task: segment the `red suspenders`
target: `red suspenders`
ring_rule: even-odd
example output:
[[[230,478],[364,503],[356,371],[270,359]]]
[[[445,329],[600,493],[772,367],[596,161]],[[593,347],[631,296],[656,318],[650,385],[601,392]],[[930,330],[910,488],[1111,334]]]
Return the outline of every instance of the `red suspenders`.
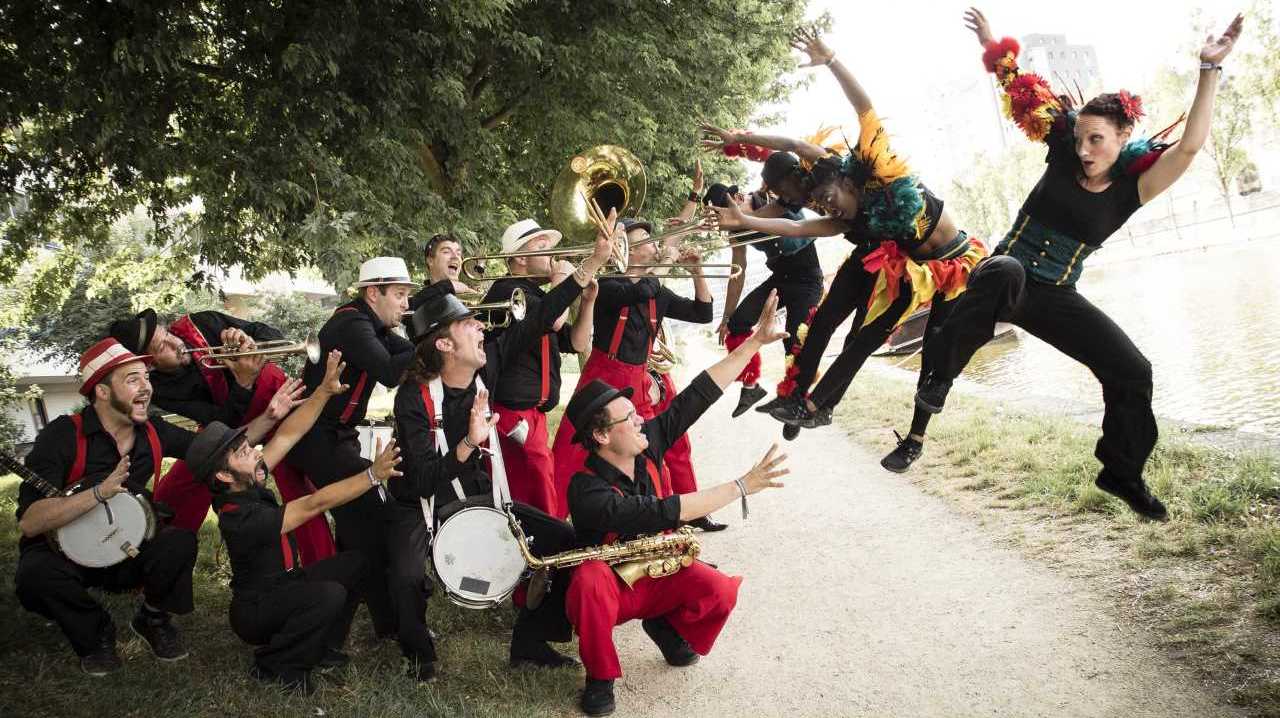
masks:
[[[343,412],[340,416],[339,421],[344,424],[348,423],[355,410],[359,405],[368,376],[367,372],[363,371],[359,374],[354,386],[349,393],[350,398]],[[353,307],[341,307],[334,311],[334,315],[346,311],[358,311]]]
[[[87,447],[87,440],[83,433],[83,418],[81,414],[77,413],[69,415],[76,431],[76,455],[66,481],[65,490],[73,489],[82,480],[86,461]],[[147,431],[147,437],[153,461],[153,482],[158,482],[161,477],[162,462],[163,458],[161,446],[157,431],[151,422],[147,420],[145,424]]]
[[[616,359],[625,328],[630,312],[630,305],[622,309],[611,338],[608,353],[609,359]],[[652,353],[652,345],[658,331],[658,323],[655,298],[650,297],[648,301],[649,317],[651,332],[649,339],[649,353]]]

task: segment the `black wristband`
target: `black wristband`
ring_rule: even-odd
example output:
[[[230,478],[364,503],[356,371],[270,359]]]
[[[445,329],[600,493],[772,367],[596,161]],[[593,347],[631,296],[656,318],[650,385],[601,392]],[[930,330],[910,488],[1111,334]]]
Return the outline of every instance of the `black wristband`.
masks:
[[[701,198],[699,194],[695,191],[691,191],[687,197],[688,201],[696,203],[700,202]]]

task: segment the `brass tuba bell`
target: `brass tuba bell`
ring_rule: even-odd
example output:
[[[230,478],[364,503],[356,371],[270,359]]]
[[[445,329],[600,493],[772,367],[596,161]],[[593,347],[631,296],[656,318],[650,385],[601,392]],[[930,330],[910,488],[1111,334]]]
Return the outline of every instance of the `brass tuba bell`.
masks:
[[[593,198],[606,215],[610,209],[617,209],[618,217],[638,216],[644,201],[647,183],[644,166],[636,156],[625,148],[614,145],[598,145],[575,155],[557,177],[551,191],[550,208],[551,225],[562,232],[567,244],[582,244],[592,242],[597,232],[588,212],[587,202]]]

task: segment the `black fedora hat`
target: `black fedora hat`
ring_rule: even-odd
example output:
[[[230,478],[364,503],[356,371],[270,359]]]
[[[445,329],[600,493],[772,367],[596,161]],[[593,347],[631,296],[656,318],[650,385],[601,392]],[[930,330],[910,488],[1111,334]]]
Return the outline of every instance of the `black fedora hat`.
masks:
[[[443,293],[429,299],[413,313],[407,327],[410,339],[416,343],[420,342],[433,332],[445,325],[474,315],[475,313],[452,293]]]
[[[197,434],[190,444],[185,460],[188,468],[196,479],[208,485],[223,457],[232,444],[247,432],[247,427],[233,429],[221,422],[213,421]]]
[[[572,396],[566,408],[565,413],[575,430],[572,441],[579,444],[590,435],[585,426],[587,421],[609,402],[619,397],[631,398],[634,392],[633,388],[629,387],[618,389],[600,379],[595,379]]]
[[[128,319],[123,319],[112,322],[108,330],[108,335],[120,342],[120,344],[134,354],[148,354],[148,346],[156,331],[158,320],[156,312],[149,308]]]

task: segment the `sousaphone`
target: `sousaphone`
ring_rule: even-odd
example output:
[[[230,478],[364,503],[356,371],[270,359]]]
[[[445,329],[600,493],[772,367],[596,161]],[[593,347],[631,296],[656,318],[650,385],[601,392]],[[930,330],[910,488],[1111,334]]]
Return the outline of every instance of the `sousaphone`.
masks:
[[[597,231],[588,214],[587,203],[593,198],[607,216],[611,209],[617,209],[617,217],[638,216],[644,202],[647,184],[644,166],[637,157],[625,148],[614,145],[599,145],[576,154],[558,176],[552,188],[549,207],[552,226],[563,233],[566,245],[591,244]]]

